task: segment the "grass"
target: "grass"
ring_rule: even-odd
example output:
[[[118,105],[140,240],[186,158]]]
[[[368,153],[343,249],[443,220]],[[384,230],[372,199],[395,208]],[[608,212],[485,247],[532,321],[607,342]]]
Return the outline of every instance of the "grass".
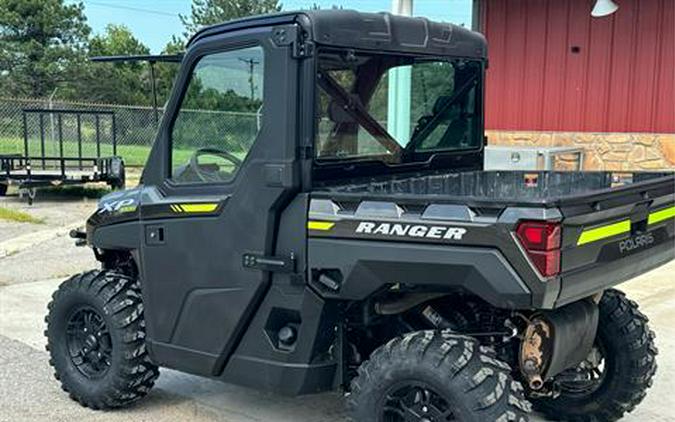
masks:
[[[50,188],[47,194],[64,197],[98,199],[112,191],[107,186],[89,185],[85,185],[83,186],[59,186]]]
[[[117,155],[123,157],[126,167],[144,167],[151,150],[151,146],[127,145],[117,145]],[[0,155],[7,154],[24,154],[23,139],[15,138],[0,138]],[[177,165],[182,165],[187,163],[194,153],[194,149],[175,149],[173,152],[173,158]],[[77,157],[78,153],[77,143],[70,141],[64,141],[64,155],[72,157]],[[38,139],[31,139],[29,142],[29,151],[32,156],[40,157],[41,148],[40,143]],[[88,157],[92,157],[96,156],[95,144],[91,143],[83,143],[83,156]],[[46,155],[51,156],[59,156],[58,148],[53,145],[48,145],[46,149]],[[112,145],[101,145],[101,156],[112,156]],[[236,152],[233,154],[242,160],[246,154],[242,152]]]
[[[130,145],[117,145],[117,155],[123,157],[127,166],[144,166],[150,151],[151,146]],[[24,154],[24,148],[23,139],[17,138],[0,138],[0,155],[5,154]],[[70,141],[64,141],[63,146],[65,156],[78,157],[78,146],[76,142]],[[83,149],[82,154],[86,157],[92,157],[96,156],[96,147],[95,143],[89,142],[83,142]],[[31,139],[29,142],[29,151],[32,156],[40,156],[41,147],[39,139]],[[47,142],[46,155],[51,156],[59,156],[58,144]],[[101,144],[101,156],[112,156],[112,146],[108,144]]]
[[[42,224],[44,220],[34,217],[27,213],[19,211],[6,208],[0,207],[0,220],[5,220],[15,222],[23,223]]]
[[[152,146],[128,145],[117,145],[117,155],[123,158],[127,167],[141,167],[145,165]],[[0,138],[0,155],[5,154],[24,154],[23,139],[17,138]],[[68,141],[64,141],[63,147],[65,156],[78,157],[78,147],[76,142]],[[193,150],[179,150],[174,150],[174,158],[180,163],[186,163],[193,154]],[[29,142],[29,151],[32,156],[40,156],[41,147],[39,139],[31,139]],[[88,157],[96,157],[96,147],[94,143],[86,142],[83,145],[83,156]],[[51,156],[59,156],[58,143],[56,146],[48,143],[46,150],[46,155]],[[112,146],[101,144],[101,156],[112,156]]]

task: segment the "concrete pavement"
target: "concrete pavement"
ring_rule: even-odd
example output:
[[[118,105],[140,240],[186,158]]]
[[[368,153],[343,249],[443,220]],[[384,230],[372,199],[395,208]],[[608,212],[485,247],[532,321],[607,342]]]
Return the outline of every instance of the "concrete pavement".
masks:
[[[45,281],[23,283],[0,287],[0,411],[0,422],[19,421],[72,421],[79,418],[89,421],[185,421],[256,422],[266,421],[291,422],[307,421],[318,422],[334,422],[344,420],[342,397],[336,393],[296,398],[290,398],[259,392],[162,368],[158,383],[149,396],[131,408],[113,412],[96,412],[83,408],[68,398],[52,375],[52,371],[48,364],[48,355],[44,350],[44,314],[52,293],[63,280],[54,279]]]
[[[95,210],[97,201],[89,198],[59,197],[54,198],[54,193],[45,192],[32,206],[14,196],[0,198],[0,206],[27,213],[34,217],[42,220],[43,224],[17,223],[0,220],[0,286],[67,276],[96,266],[96,262],[90,250],[83,248],[74,248],[74,242],[67,236],[70,230],[84,225],[86,218]]]
[[[257,392],[167,370],[163,370],[157,385],[147,397],[129,408],[115,411],[92,411],[82,407],[70,399],[59,387],[47,363],[48,357],[46,353],[4,336],[0,335],[0,422],[32,421],[69,422],[76,420],[107,422],[137,421],[254,422],[270,421],[289,422],[309,421],[330,422],[343,420],[341,399],[336,395],[325,395],[292,399]]]
[[[56,279],[0,287],[0,398],[0,421],[64,421],[79,418],[95,421],[175,421],[179,420],[241,422],[265,421],[292,422],[306,421],[319,422],[334,422],[344,420],[342,397],[336,394],[326,394],[296,398],[287,398],[208,380],[164,369],[156,387],[146,399],[129,409],[115,412],[94,412],[82,408],[67,398],[51,375],[44,350],[43,319],[49,296],[62,280]],[[662,422],[675,420],[671,391],[675,391],[675,303],[675,262],[624,285],[624,290],[642,305],[642,309],[651,319],[660,351],[659,370],[654,384],[643,404],[624,420],[628,422]]]

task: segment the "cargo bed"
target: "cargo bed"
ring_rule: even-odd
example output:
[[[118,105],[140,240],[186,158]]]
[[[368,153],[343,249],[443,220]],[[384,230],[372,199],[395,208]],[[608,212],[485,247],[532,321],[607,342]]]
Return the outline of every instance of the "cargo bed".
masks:
[[[513,268],[527,288],[523,298],[510,297],[511,305],[547,308],[557,307],[594,294],[659,266],[675,258],[673,247],[675,235],[675,172],[566,172],[472,171],[470,172],[399,176],[382,179],[359,180],[317,187],[313,193],[310,221],[329,221],[331,230],[311,232],[314,236],[382,242],[443,243],[452,246],[497,250]],[[520,223],[533,220],[551,222],[560,227],[559,268],[555,277],[542,277],[525,258],[515,234]],[[467,232],[460,238],[445,237],[441,240],[410,236],[392,236],[380,230],[384,235],[358,231],[359,224],[364,221],[376,228],[380,222],[387,227],[397,226],[399,231],[408,226],[445,225],[462,228]],[[503,281],[511,274],[510,270],[500,276]],[[503,283],[496,279],[495,287]]]
[[[372,199],[391,199],[393,195],[398,198],[422,199],[471,205],[543,205],[549,207],[573,204],[591,200],[596,202],[618,194],[653,188],[668,189],[672,192],[675,184],[675,172],[564,172],[542,171],[537,172],[515,171],[471,171],[467,172],[439,173],[428,175],[409,175],[379,179],[361,180],[338,184],[328,184],[317,187],[317,194],[321,192]]]

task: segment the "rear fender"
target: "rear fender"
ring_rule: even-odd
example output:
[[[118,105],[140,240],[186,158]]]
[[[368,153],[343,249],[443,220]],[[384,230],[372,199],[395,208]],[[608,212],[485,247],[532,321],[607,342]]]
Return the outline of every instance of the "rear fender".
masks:
[[[482,298],[495,307],[513,309],[531,308],[531,292],[499,251],[488,248],[472,248],[444,245],[382,242],[320,238],[309,238],[308,258],[311,284],[326,298],[359,301],[390,285],[403,284],[414,287],[426,287],[441,291],[462,288]]]

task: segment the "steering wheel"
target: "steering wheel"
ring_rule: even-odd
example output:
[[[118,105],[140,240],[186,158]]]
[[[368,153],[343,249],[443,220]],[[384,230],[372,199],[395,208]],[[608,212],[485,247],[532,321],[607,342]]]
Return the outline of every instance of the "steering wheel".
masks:
[[[225,180],[222,176],[218,164],[213,164],[210,169],[203,165],[199,165],[199,157],[206,155],[210,155],[220,157],[233,163],[235,169],[242,165],[242,161],[231,153],[214,148],[200,148],[194,152],[189,162],[189,167],[200,180],[204,182],[221,182]]]

